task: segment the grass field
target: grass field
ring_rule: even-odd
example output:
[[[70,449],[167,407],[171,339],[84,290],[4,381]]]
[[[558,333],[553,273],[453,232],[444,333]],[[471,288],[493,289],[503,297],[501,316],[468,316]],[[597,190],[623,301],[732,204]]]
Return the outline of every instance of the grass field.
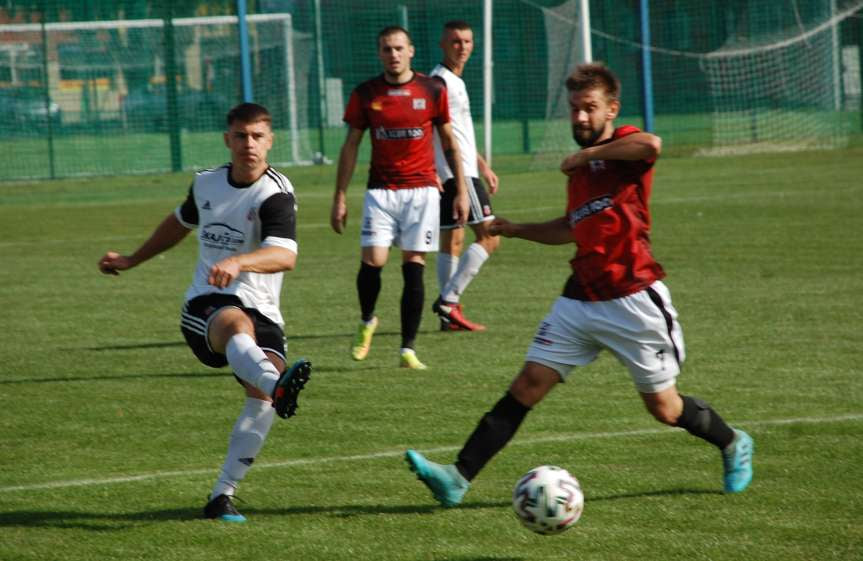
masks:
[[[0,185],[0,303],[6,327],[0,341],[0,560],[15,560],[486,560],[857,560],[863,550],[863,382],[860,365],[863,348],[863,148],[844,151],[723,158],[665,158],[658,163],[653,201],[655,254],[665,268],[686,337],[688,359],[679,383],[682,391],[702,397],[756,440],[756,479],[742,496],[721,495],[721,462],[713,447],[649,419],[622,368],[609,355],[577,373],[530,414],[512,443],[478,476],[462,508],[441,510],[406,468],[401,454],[411,446],[439,461],[450,461],[481,415],[497,400],[520,365],[535,327],[564,283],[572,249],[505,240],[463,299],[472,317],[489,325],[488,333],[440,334],[430,312],[425,315],[417,351],[430,371],[402,371],[397,366],[399,267],[391,258],[378,308],[382,323],[368,361],[354,364],[347,353],[357,314],[355,289],[362,170],[350,192],[350,235],[336,236],[327,223],[335,166],[286,170],[298,191],[300,257],[297,270],[286,275],[283,299],[290,358],[306,355],[316,367],[296,418],[276,424],[262,453],[239,492],[249,524],[231,525],[199,519],[200,509],[222,462],[231,425],[242,407],[241,392],[229,373],[200,366],[186,348],[178,329],[178,313],[196,254],[192,240],[118,278],[99,275],[95,263],[106,250],[132,251],[183,197],[191,179],[185,174]],[[586,513],[575,528],[557,537],[540,537],[521,529],[510,510],[511,487],[524,471],[543,463],[561,464],[579,477],[586,492]],[[557,217],[564,202],[563,178],[557,172],[521,173],[525,160],[500,158],[502,190],[495,200],[497,213],[518,221]],[[432,258],[426,274],[427,301],[437,290]]]

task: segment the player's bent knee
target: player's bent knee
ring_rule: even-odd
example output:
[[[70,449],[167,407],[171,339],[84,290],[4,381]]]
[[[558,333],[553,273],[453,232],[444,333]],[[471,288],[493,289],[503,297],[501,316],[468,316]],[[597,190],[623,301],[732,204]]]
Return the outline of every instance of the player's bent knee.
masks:
[[[650,412],[655,419],[659,422],[666,425],[672,426],[676,426],[677,420],[679,415],[675,415],[669,410],[663,409],[658,410],[650,410]]]
[[[209,323],[207,335],[212,349],[217,352],[224,352],[224,349],[231,337],[239,333],[245,333],[255,337],[255,330],[253,322],[243,310],[234,306],[226,306],[217,311]]]
[[[680,397],[674,389],[669,392],[662,392],[655,394],[641,394],[646,407],[650,413],[658,422],[671,426],[676,426],[679,418],[681,414],[683,405]]]
[[[487,253],[490,254],[497,250],[500,244],[500,237],[488,235],[488,236],[478,239],[478,243],[483,246]]]
[[[512,395],[521,403],[527,407],[531,407],[542,400],[555,385],[561,381],[560,374],[554,370],[548,367],[537,363],[527,362],[519,374],[512,383],[509,390]]]

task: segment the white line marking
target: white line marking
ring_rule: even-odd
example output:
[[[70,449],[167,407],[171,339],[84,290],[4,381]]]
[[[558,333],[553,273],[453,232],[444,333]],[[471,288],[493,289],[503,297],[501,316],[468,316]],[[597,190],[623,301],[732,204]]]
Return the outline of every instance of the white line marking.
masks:
[[[0,487],[0,493],[103,485],[209,474],[214,476],[219,468],[213,468],[175,471],[167,471],[121,477],[58,481],[34,484]],[[668,427],[661,428],[634,430],[629,431],[573,433],[526,439],[514,440],[509,446],[525,445],[543,443],[571,441],[595,438],[612,438],[662,434],[668,434],[682,430]],[[279,468],[327,462],[348,462],[400,457],[406,451],[402,449],[364,454],[300,459],[254,465],[258,469]],[[736,422],[734,426],[778,426],[794,424],[816,424],[863,420],[863,414],[848,414],[830,417],[806,417],[769,420]],[[445,446],[441,447],[423,449],[423,453],[438,453],[459,451],[461,446]]]

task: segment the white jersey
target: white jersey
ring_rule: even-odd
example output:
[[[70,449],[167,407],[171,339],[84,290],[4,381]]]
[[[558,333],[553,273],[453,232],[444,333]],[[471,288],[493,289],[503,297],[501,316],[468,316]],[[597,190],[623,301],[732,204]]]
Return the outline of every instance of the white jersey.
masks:
[[[254,184],[246,186],[235,184],[230,180],[230,164],[219,168],[198,173],[191,187],[186,201],[175,209],[175,215],[185,227],[198,230],[199,256],[193,282],[186,292],[186,300],[205,294],[218,293],[236,295],[246,307],[256,309],[280,326],[285,325],[280,310],[280,296],[283,273],[265,273],[243,272],[224,290],[208,284],[209,271],[215,263],[233,255],[248,253],[262,247],[275,246],[297,252],[295,216],[296,208],[292,183],[284,176],[270,167]]]
[[[477,150],[469,97],[463,79],[454,73],[442,64],[438,64],[431,72],[429,76],[436,76],[442,79],[447,87],[449,106],[450,120],[454,135],[457,141],[461,156],[464,176],[468,178],[478,178]],[[453,177],[443,153],[439,136],[435,128],[434,137],[434,144],[436,168],[437,173],[444,183]]]

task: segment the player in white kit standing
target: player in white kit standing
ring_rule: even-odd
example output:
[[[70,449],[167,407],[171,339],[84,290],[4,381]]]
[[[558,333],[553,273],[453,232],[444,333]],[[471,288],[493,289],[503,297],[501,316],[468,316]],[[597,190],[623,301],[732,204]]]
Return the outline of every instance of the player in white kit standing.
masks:
[[[469,98],[462,74],[474,48],[473,32],[467,21],[453,20],[445,23],[440,44],[445,59],[429,73],[444,81],[447,87],[451,125],[459,146],[470,206],[470,213],[467,221],[475,235],[475,240],[463,254],[464,228],[453,221],[452,202],[456,193],[455,179],[443,154],[439,138],[435,134],[435,160],[437,173],[442,182],[440,247],[437,259],[437,270],[440,294],[433,304],[433,310],[440,318],[442,331],[484,331],[486,326],[466,319],[460,301],[461,296],[489,257],[499,247],[499,237],[489,232],[489,225],[494,218],[489,196],[497,193],[499,182],[498,177],[477,150]],[[479,178],[480,173],[488,186],[488,193]]]

